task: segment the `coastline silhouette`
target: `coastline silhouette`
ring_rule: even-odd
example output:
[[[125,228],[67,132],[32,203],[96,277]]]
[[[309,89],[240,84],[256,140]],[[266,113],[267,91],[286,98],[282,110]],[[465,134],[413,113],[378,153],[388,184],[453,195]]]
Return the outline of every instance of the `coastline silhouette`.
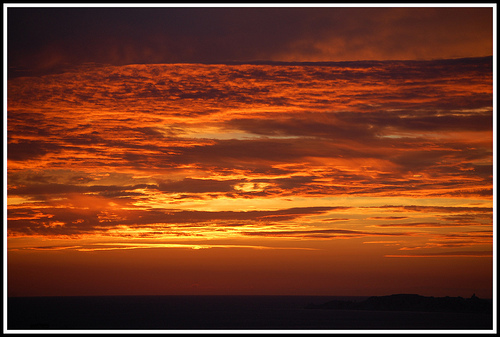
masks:
[[[488,300],[478,298],[474,293],[471,298],[455,297],[443,297],[423,296],[415,294],[394,294],[386,296],[373,296],[360,302],[337,300],[330,301],[319,305],[310,305],[306,308],[313,309],[346,310],[362,310],[385,311],[409,311],[432,312],[449,312],[472,313],[492,313],[492,302]]]

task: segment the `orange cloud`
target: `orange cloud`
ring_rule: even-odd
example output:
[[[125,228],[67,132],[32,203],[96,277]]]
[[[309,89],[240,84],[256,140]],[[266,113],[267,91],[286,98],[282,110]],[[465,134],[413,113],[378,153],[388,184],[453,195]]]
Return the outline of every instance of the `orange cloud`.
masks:
[[[368,261],[377,260],[390,274],[399,269],[382,258],[407,252],[434,252],[437,257],[451,249],[491,251],[493,211],[492,57],[473,59],[395,62],[359,62],[316,64],[216,64],[170,64],[87,67],[49,76],[12,78],[8,82],[8,216],[7,230],[10,253],[14,252],[13,269],[21,276],[23,258],[51,255],[48,263],[56,264],[84,250],[88,259],[103,255],[103,263],[119,262],[121,254],[134,253],[144,257],[179,253],[175,250],[138,249],[159,247],[192,248],[223,247],[232,254],[213,253],[220,265],[232,258],[236,247],[264,248],[278,268],[302,261],[296,272],[312,269],[319,275],[319,267],[310,266],[310,253],[322,259],[323,266],[332,261],[347,266],[337,269],[349,275],[351,266],[371,271]],[[189,258],[178,268],[192,268],[196,264]],[[422,264],[417,271],[427,276],[432,273]],[[362,245],[383,238],[383,245]],[[455,262],[457,270],[469,262]],[[248,260],[257,264],[256,256]]]

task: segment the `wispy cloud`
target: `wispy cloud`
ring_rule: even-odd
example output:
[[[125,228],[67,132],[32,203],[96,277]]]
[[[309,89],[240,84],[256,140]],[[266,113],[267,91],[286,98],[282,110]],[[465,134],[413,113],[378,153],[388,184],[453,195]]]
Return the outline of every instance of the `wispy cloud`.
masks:
[[[444,223],[432,222],[430,223],[403,223],[387,224],[383,224],[371,225],[374,227],[382,227],[405,228],[432,228],[453,227],[477,226],[492,226],[488,223],[473,223],[469,222],[463,223]]]
[[[277,231],[264,231],[244,232],[245,235],[255,236],[274,237],[293,237],[313,239],[315,238],[319,239],[342,238],[348,238],[372,236],[409,236],[412,234],[408,232],[369,232],[356,230],[334,229],[319,229],[317,230],[307,230],[285,231],[275,230]]]
[[[81,252],[89,252],[113,250],[149,249],[167,249],[171,248],[180,249],[191,249],[196,250],[201,249],[224,248],[259,249],[296,250],[318,250],[313,248],[293,247],[271,246],[245,245],[210,244],[173,243],[97,243],[95,244],[90,244],[75,246],[43,246],[33,247],[13,248],[9,250],[42,250],[46,251],[55,250],[75,250]]]
[[[396,258],[448,258],[465,257],[469,257],[490,258],[494,255],[492,251],[456,251],[452,252],[443,252],[431,253],[409,254],[403,254],[385,255],[385,257]]]

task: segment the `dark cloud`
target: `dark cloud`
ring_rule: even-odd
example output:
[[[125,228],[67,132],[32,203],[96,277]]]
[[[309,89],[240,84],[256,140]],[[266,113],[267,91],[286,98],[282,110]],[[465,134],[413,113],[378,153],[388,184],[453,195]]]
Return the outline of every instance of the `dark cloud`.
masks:
[[[217,62],[266,60],[281,61],[322,61],[364,59],[429,59],[492,55],[492,8],[378,8],[292,7],[164,8],[91,8],[57,8],[8,8],[8,56],[10,72],[26,70],[53,71],[71,65],[87,62],[105,63],[119,65],[137,63]]]
[[[320,229],[316,230],[303,230],[281,231],[269,231],[247,232],[243,234],[250,236],[278,237],[295,237],[306,238],[315,239],[313,238],[323,239],[341,237],[353,237],[376,236],[408,236],[412,234],[408,233],[401,233],[379,232],[370,232],[354,230],[336,229]]]
[[[487,207],[471,207],[449,206],[423,206],[411,205],[409,206],[388,205],[384,206],[380,206],[370,207],[368,208],[392,209],[398,211],[426,212],[431,213],[431,212],[442,213],[484,213],[488,214],[493,212],[493,208]]]
[[[153,189],[157,189],[157,185],[139,184],[131,186],[115,185],[78,185],[54,183],[37,183],[35,184],[29,184],[17,186],[11,186],[8,190],[9,195],[27,196],[51,194],[83,193],[95,193],[100,194],[113,193],[148,188]]]
[[[380,216],[376,217],[370,217],[366,219],[371,220],[398,220],[405,219],[408,217],[402,216],[387,216],[383,217]]]
[[[294,208],[271,211],[221,211],[217,212],[203,211],[150,211],[144,212],[140,211],[139,213],[143,213],[140,222],[143,223],[153,223],[158,222],[179,224],[180,223],[194,223],[219,220],[235,220],[239,221],[243,220],[256,221],[281,221],[292,220],[303,216],[320,214],[337,209],[345,209],[345,207],[305,207],[301,208]],[[138,220],[134,218],[131,222],[135,224]]]
[[[321,120],[314,120],[319,117],[314,114],[304,115],[306,116],[285,118],[280,120],[272,119],[260,120],[262,119],[236,119],[229,122],[229,126],[257,134],[273,136],[302,136],[347,139],[355,139],[360,141],[364,139],[373,138],[374,132],[368,123],[352,123],[348,124],[338,119],[332,114],[327,115],[323,114],[320,116]]]
[[[21,140],[16,142],[9,142],[7,149],[7,157],[9,160],[20,161],[28,160],[37,159],[44,156],[49,153],[55,153],[60,152],[64,147],[56,143],[34,140]]]
[[[441,216],[440,218],[445,221],[460,222],[458,223],[463,222],[465,223],[475,221],[478,219],[486,219],[491,225],[492,216],[493,218],[493,213],[479,214],[475,213],[477,214],[459,214],[455,215]]]
[[[382,148],[397,145],[414,147],[416,142],[421,142],[421,147],[425,146],[426,141],[422,139],[418,132],[428,133],[432,132],[467,131],[487,131],[493,129],[493,117],[492,113],[465,115],[450,114],[445,116],[420,116],[416,113],[412,116],[382,112],[375,112],[368,115],[364,113],[336,113],[308,114],[278,119],[269,118],[263,119],[235,119],[228,122],[228,126],[258,135],[276,136],[314,137],[335,140],[341,140],[344,144],[348,140],[358,143],[378,145]],[[432,156],[440,157],[450,150],[434,151],[430,152],[427,148],[421,152],[426,154],[420,157],[416,149],[409,154],[401,156],[399,163],[406,163],[410,166],[414,166],[417,162],[421,165],[426,166],[433,163]],[[468,154],[467,159],[474,159],[469,156],[490,155],[488,151],[481,153],[467,144],[461,149],[460,156]],[[414,140],[402,136],[390,139],[381,137],[407,133],[413,132],[418,138]],[[357,154],[367,157],[371,154],[360,152],[360,147],[356,149],[349,149],[352,157]],[[457,148],[461,144],[446,144]]]
[[[442,113],[431,112],[427,115],[424,115],[420,112],[413,112],[414,116],[410,115],[411,111],[402,116],[401,113],[395,114],[384,112],[376,113],[372,113],[368,116],[358,113],[343,114],[338,117],[344,119],[347,124],[349,122],[355,125],[361,122],[377,127],[380,133],[385,128],[392,128],[391,132],[404,131],[419,131],[423,132],[444,131],[479,131],[492,130],[493,126],[493,116],[492,112],[482,113],[476,113],[472,115],[462,114],[454,112],[450,113]],[[456,109],[460,109],[459,105],[447,104],[447,111]],[[491,100],[480,107],[482,108],[491,106]]]
[[[464,223],[449,223],[429,222],[421,222],[417,223],[408,223],[382,224],[372,225],[375,227],[383,227],[406,228],[439,228],[450,227],[471,226],[483,226],[486,224],[476,223],[472,223],[468,222]]]
[[[185,164],[191,163],[210,164],[237,165],[248,164],[262,162],[293,162],[304,156],[311,155],[315,152],[321,152],[315,149],[291,140],[246,140],[232,139],[228,140],[216,140],[213,145],[203,146],[195,146],[187,148],[172,148],[181,155],[170,158],[175,162]],[[266,148],[266,152],[261,150]]]
[[[219,192],[227,192],[234,191],[234,186],[239,183],[244,182],[244,180],[222,180],[204,179],[200,179],[184,178],[183,180],[177,181],[171,181],[159,182],[158,187],[160,191],[171,193],[196,193]]]
[[[17,207],[8,211],[8,230],[12,233],[21,233],[31,235],[67,235],[97,232],[105,232],[123,225],[133,228],[140,228],[157,227],[159,223],[165,231],[172,225],[184,225],[188,227],[205,227],[207,222],[217,222],[217,226],[243,226],[258,223],[262,226],[268,223],[293,220],[304,216],[322,214],[335,209],[346,209],[346,207],[308,207],[283,209],[272,211],[201,211],[140,209],[130,210],[116,210],[106,204],[113,199],[105,199],[100,202],[102,206],[95,209],[84,207],[46,207],[39,209]],[[182,232],[182,230],[172,229],[171,233]]]
[[[477,230],[473,231],[454,233],[445,233],[440,235],[441,238],[452,240],[459,239],[467,238],[474,239],[478,239],[482,240],[485,239],[489,242],[493,239],[492,235],[493,231],[491,230]]]

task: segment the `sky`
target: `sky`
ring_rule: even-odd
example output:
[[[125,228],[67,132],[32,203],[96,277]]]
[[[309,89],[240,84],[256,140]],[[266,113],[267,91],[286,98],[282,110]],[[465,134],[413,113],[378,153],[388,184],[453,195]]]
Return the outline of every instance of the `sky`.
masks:
[[[493,49],[493,8],[485,8],[284,8],[114,8],[9,8],[7,12],[7,202],[7,290],[9,296],[122,295],[308,295],[366,296],[411,293],[433,296],[493,297],[493,166],[494,162]]]
[[[9,69],[13,74],[31,72],[43,73],[86,62],[120,65],[143,63],[200,63],[268,61],[314,61],[391,60],[413,60],[489,56],[493,50],[493,11],[491,7],[376,7],[304,7],[299,4],[294,7],[279,6],[267,7],[169,7],[165,8],[145,7],[126,8],[122,7],[9,8],[7,25]]]

